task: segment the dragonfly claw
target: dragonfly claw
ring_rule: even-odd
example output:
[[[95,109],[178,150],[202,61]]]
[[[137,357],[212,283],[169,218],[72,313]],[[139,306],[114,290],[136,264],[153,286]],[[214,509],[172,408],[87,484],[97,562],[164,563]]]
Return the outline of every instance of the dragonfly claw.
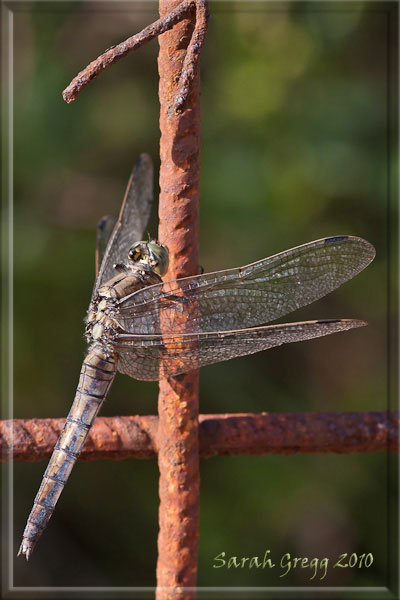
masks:
[[[32,545],[30,541],[24,538],[20,546],[17,556],[24,555],[25,555],[27,562],[29,559],[33,549]]]

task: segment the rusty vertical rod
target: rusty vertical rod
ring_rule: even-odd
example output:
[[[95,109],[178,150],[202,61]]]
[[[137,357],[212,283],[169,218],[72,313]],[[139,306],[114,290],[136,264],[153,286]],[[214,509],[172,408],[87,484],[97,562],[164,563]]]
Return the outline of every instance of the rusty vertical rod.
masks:
[[[160,473],[159,490],[160,497],[157,578],[157,600],[194,598],[194,591],[185,588],[195,588],[197,577],[198,531],[199,521],[199,455],[198,432],[198,371],[172,378],[165,376],[160,381],[159,404],[159,452],[158,457]],[[160,144],[161,165],[160,170],[159,239],[170,249],[170,268],[166,278],[173,279],[198,273],[198,231],[200,156],[200,89],[198,72],[191,86],[191,90],[183,111],[178,115],[174,109],[178,83],[187,48],[193,29],[192,18],[183,21],[159,38],[160,50],[158,59],[161,139]],[[179,2],[175,0],[159,0],[160,17],[171,11]]]

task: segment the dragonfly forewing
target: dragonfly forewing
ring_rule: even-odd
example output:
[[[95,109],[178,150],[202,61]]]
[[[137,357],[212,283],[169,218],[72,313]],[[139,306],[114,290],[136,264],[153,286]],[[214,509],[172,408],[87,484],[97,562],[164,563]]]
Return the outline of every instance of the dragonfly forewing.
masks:
[[[141,240],[149,219],[153,196],[153,168],[151,158],[146,154],[141,154],[134,166],[126,190],[120,213],[113,231],[110,236],[99,271],[95,285],[95,290],[108,281],[115,275],[114,264],[126,262],[129,249],[134,242]]]
[[[179,322],[181,313],[185,314],[185,329],[196,333],[247,328],[272,321],[321,298],[352,278],[367,266],[375,256],[374,247],[363,239],[351,236],[335,236],[308,243],[240,268],[205,274],[157,284],[143,289],[121,300],[117,318],[120,325],[126,332],[137,334],[156,334],[175,333],[174,311]],[[160,330],[161,311],[168,311],[168,317]]]

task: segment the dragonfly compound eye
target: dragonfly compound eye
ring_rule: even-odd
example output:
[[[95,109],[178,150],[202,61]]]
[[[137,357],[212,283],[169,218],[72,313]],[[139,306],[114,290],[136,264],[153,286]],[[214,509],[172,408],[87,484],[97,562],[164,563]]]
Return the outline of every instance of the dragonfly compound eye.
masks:
[[[167,273],[169,264],[169,253],[168,248],[164,245],[152,241],[148,243],[149,252],[151,259],[151,264],[155,271],[161,276],[165,275]]]

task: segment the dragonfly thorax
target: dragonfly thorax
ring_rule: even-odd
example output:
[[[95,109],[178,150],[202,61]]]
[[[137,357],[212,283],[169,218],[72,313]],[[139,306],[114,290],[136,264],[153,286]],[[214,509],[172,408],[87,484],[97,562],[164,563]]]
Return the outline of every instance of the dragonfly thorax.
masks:
[[[154,267],[151,267],[149,263],[143,260],[139,260],[136,262],[131,261],[127,264],[116,264],[115,269],[119,272],[105,284],[99,287],[90,304],[86,321],[86,338],[89,343],[96,342],[102,343],[104,347],[108,347],[120,329],[118,322],[115,318],[118,311],[119,301],[144,287],[161,282],[161,278]]]
[[[142,264],[150,267],[154,271],[161,276],[165,275],[167,273],[169,262],[169,252],[167,246],[160,244],[155,240],[150,240],[147,242],[143,241],[139,241],[132,245],[129,251],[128,256],[129,260],[136,264]]]

